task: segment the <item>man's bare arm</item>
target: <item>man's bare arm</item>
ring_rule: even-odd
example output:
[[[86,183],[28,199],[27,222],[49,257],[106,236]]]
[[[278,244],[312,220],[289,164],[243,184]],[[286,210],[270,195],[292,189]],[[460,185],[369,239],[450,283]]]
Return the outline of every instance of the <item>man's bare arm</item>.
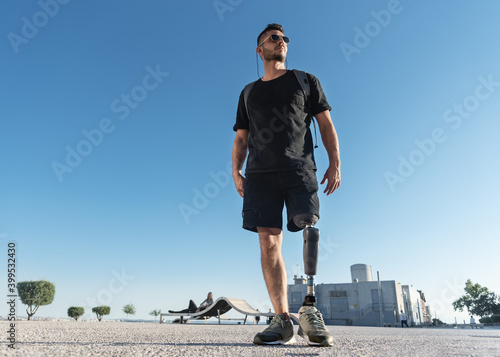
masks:
[[[328,183],[323,193],[329,195],[335,191],[340,185],[341,178],[340,167],[339,143],[337,134],[335,128],[331,119],[329,111],[323,111],[315,116],[317,120],[322,140],[323,143],[329,157],[329,166],[320,184]]]
[[[242,174],[242,169],[247,155],[247,151],[248,139],[249,131],[245,129],[237,129],[236,135],[233,146],[232,153],[232,174],[235,185],[237,191],[242,198],[244,195],[244,183],[245,179]]]

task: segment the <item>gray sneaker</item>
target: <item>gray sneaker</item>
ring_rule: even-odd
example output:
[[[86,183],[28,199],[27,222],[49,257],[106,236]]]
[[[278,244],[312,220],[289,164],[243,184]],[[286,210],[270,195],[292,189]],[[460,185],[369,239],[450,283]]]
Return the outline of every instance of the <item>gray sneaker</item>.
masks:
[[[333,337],[326,328],[321,313],[314,306],[302,306],[299,311],[299,327],[298,334],[305,339],[306,339],[309,345],[327,347],[332,346],[333,342]]]
[[[285,320],[283,314],[275,315],[270,324],[264,331],[255,335],[253,343],[258,345],[269,344],[290,344],[295,342],[293,327],[293,323],[289,320]]]

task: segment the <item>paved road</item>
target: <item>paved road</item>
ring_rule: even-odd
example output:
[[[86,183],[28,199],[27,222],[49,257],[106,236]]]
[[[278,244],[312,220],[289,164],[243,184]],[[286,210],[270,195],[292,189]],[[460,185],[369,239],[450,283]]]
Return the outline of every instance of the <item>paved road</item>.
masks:
[[[218,356],[365,356],[500,356],[500,329],[477,329],[395,328],[351,327],[327,326],[335,338],[334,346],[330,348],[309,347],[302,338],[296,335],[297,342],[293,345],[281,346],[257,346],[252,344],[254,334],[263,330],[264,325],[236,325],[188,324],[182,325],[124,322],[72,322],[22,321],[16,323],[16,351],[10,351],[6,343],[8,322],[0,322],[0,328],[4,336],[0,340],[0,355],[17,356]]]

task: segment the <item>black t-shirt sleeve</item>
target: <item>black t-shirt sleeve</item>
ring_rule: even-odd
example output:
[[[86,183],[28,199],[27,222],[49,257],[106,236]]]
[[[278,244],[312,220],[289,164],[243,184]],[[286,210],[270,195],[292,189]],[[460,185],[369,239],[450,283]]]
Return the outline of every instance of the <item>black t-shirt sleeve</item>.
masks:
[[[242,91],[240,95],[237,110],[236,118],[236,122],[234,126],[233,125],[233,130],[236,131],[239,129],[249,129],[249,120],[246,109],[244,104],[243,91]]]
[[[313,75],[308,73],[309,80],[310,86],[310,102],[311,112],[313,116],[326,110],[330,111],[332,109],[327,100],[320,83],[318,79]]]

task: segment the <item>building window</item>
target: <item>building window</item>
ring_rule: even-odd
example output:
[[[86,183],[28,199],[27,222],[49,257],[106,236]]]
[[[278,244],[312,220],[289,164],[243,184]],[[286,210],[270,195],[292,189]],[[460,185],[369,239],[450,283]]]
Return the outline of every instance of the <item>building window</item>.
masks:
[[[335,291],[330,291],[330,298],[337,298],[344,297],[348,297],[348,294],[346,290],[333,290]]]

